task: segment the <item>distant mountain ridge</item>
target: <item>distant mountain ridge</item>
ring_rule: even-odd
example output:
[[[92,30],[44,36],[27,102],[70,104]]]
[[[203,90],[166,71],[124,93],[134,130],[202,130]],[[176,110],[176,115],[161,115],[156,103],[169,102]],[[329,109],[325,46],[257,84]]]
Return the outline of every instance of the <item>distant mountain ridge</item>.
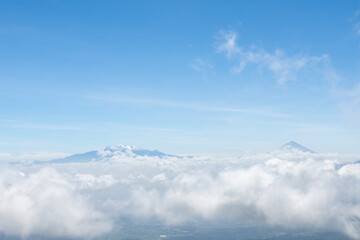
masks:
[[[93,161],[97,161],[101,160],[102,156],[100,155],[98,151],[91,151],[86,153],[70,155],[70,156],[64,158],[51,160],[50,161],[42,162],[43,163],[72,163],[70,162],[84,163]],[[33,163],[39,163],[39,161],[35,162]]]
[[[283,151],[298,151],[311,153],[315,153],[314,151],[303,146],[294,141],[289,141],[289,142],[285,144],[282,146],[281,146],[280,150]]]
[[[149,150],[145,149],[135,146],[130,146],[122,144],[118,145],[112,146],[107,146],[104,150],[104,152],[108,152],[113,154],[116,153],[123,153],[132,154],[140,156],[159,157],[163,157],[167,156],[176,157],[175,155],[168,154],[161,152],[157,150]]]
[[[114,156],[135,157],[156,157],[160,158],[169,157],[180,157],[180,156],[168,154],[161,152],[157,150],[150,150],[141,148],[136,146],[132,146],[121,144],[113,146],[108,146],[102,151],[92,151],[80,154],[75,154],[64,158],[47,161],[37,161],[33,163],[37,164],[58,163],[84,163],[94,161],[98,161],[108,159]]]
[[[103,151],[91,151],[84,153],[71,155],[64,158],[55,159],[47,161],[42,161],[24,162],[22,163],[29,164],[55,164],[78,163],[83,163],[101,161],[105,161],[113,159],[119,159],[117,160],[125,159],[148,158],[157,158],[161,159],[169,157],[174,158],[184,158],[183,156],[180,156],[164,153],[157,150],[150,150],[135,146],[120,144],[118,145],[105,147]],[[301,152],[310,153],[315,153],[315,152],[293,141],[291,141],[281,146],[278,150],[271,152],[275,154],[290,153],[297,153]],[[185,158],[189,158],[193,158],[193,156],[185,156]],[[18,164],[22,162],[14,162],[11,164]]]

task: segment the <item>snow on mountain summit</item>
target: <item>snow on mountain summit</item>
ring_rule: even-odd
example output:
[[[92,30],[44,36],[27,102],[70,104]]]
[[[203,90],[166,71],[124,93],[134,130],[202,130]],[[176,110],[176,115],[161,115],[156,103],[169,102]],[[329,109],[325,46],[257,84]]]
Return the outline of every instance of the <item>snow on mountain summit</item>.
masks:
[[[120,145],[108,146],[104,149],[104,151],[117,152],[126,152],[134,150],[139,150],[143,149],[137,146],[132,145],[118,144]]]
[[[107,146],[102,153],[103,155],[110,156],[117,155],[121,155],[125,154],[131,156],[139,156],[158,157],[163,157],[167,156],[174,157],[176,156],[164,153],[163,153],[157,150],[150,150],[144,149],[136,146],[130,145],[132,146],[121,144],[113,146]]]

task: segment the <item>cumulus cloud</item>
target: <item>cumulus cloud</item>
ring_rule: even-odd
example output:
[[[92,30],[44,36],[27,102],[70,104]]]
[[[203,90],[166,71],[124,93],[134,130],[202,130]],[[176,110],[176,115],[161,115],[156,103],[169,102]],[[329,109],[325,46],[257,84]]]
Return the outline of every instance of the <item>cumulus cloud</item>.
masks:
[[[8,235],[23,237],[31,235],[40,235],[56,237],[89,237],[98,235],[106,232],[111,229],[111,222],[103,214],[98,211],[88,202],[87,198],[81,195],[70,181],[53,169],[45,168],[33,173],[25,173],[16,169],[2,168],[0,175],[0,231]]]
[[[271,226],[281,226],[289,228],[307,228],[325,230],[336,230],[356,239],[360,239],[360,198],[357,194],[360,190],[360,179],[356,176],[360,175],[360,164],[346,165],[338,169],[336,162],[327,160],[316,160],[310,157],[302,161],[292,161],[276,158],[245,168],[232,168],[214,173],[201,170],[189,173],[177,175],[171,182],[168,188],[164,189],[153,188],[147,189],[142,186],[137,187],[133,192],[131,200],[126,207],[133,215],[143,218],[158,218],[169,224],[179,224],[197,221],[230,221],[244,223],[252,223],[267,224]]]
[[[153,177],[151,181],[152,182],[158,182],[165,181],[167,179],[165,174],[164,173],[160,173],[162,174],[159,174]]]
[[[236,33],[231,31],[226,32],[222,31],[220,34],[220,40],[217,46],[217,51],[226,55],[229,60],[235,60],[236,64],[231,70],[231,72],[236,74],[241,72],[250,64],[254,64],[267,70],[273,74],[279,84],[283,84],[290,80],[295,80],[298,74],[307,70],[313,70],[315,66],[316,66],[329,60],[329,55],[315,56],[308,56],[301,54],[289,56],[281,49],[276,49],[274,53],[271,53],[260,47],[253,46],[249,48],[240,47],[237,43],[237,39],[238,37]]]
[[[95,176],[90,174],[76,174],[74,179],[78,182],[80,190],[81,189],[99,189],[108,188],[114,185],[118,182],[112,175],[108,174],[106,175],[102,175],[98,177]]]
[[[238,37],[236,33],[231,31],[225,32],[226,31],[221,31],[220,34],[220,42],[217,48],[217,51],[225,53],[228,59],[230,59],[234,56],[232,55],[241,54],[242,50],[241,49],[237,44],[237,37]]]
[[[360,177],[360,164],[356,162],[360,157],[356,155],[320,154],[285,149],[263,154],[229,158],[196,156],[182,159],[147,157],[138,158],[131,155],[121,157],[117,155],[97,162],[57,164],[52,165],[56,170],[39,165],[24,165],[2,170],[0,174],[0,231],[10,235],[26,236],[30,235],[87,237],[101,234],[110,230],[113,222],[108,219],[118,219],[130,217],[132,220],[151,223],[155,220],[170,225],[193,223],[216,223],[220,222],[261,224],[296,229],[333,230],[341,232],[355,239],[360,239]]]

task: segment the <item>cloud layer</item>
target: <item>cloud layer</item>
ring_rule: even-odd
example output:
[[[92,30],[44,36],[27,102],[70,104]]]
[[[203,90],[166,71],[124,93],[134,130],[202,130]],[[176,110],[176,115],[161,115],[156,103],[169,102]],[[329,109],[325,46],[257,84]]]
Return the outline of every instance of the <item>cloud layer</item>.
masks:
[[[120,217],[129,217],[135,221],[152,223],[153,220],[172,225],[194,223],[248,223],[283,227],[293,229],[334,230],[345,234],[355,239],[360,239],[360,198],[358,194],[360,190],[360,164],[356,162],[360,157],[354,155],[318,154],[292,150],[288,151],[275,151],[269,154],[247,155],[237,158],[220,158],[204,157],[176,158],[140,157],[124,154],[115,154],[102,161],[85,163],[52,164],[50,168],[43,165],[24,165],[3,169],[0,175],[0,231],[8,235],[27,236],[32,235],[78,237],[86,238],[92,236],[97,236],[110,231]]]
[[[12,235],[21,237],[25,237],[30,235],[80,237],[89,237],[98,235],[111,230],[111,222],[107,220],[103,214],[95,210],[85,197],[81,195],[70,181],[53,169],[45,168],[33,173],[27,174],[21,171],[7,168],[1,170],[0,177],[0,230],[7,235]]]
[[[188,174],[181,174],[169,183],[169,187],[162,191],[155,189],[145,190],[142,186],[135,190],[130,204],[135,214],[142,217],[151,217],[155,216],[170,224],[177,224],[199,220],[212,221],[233,221],[243,223],[264,223],[273,226],[281,226],[291,228],[305,228],[340,231],[356,239],[360,239],[360,198],[358,194],[360,187],[360,164],[346,165],[337,170],[333,161],[318,161],[310,158],[304,161],[298,162],[283,160],[275,158],[248,168],[231,169],[213,173],[199,171]]]

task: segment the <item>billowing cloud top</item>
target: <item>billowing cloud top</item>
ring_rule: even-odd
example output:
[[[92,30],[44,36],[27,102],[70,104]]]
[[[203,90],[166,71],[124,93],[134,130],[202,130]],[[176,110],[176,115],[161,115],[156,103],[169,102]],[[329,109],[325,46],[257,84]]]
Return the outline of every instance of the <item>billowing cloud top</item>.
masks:
[[[32,234],[50,236],[89,237],[101,234],[110,230],[112,225],[101,212],[97,211],[89,203],[86,198],[79,193],[74,185],[58,172],[51,168],[44,168],[39,170],[34,173],[25,173],[16,169],[5,168],[1,170],[0,177],[0,230],[9,235],[14,235],[24,237]]]
[[[117,149],[113,148],[113,154],[96,161],[84,162],[53,163],[38,165],[15,165],[2,169],[0,176],[0,230],[7,235],[13,235],[22,237],[32,235],[82,237],[97,236],[110,231],[118,223],[117,219],[125,216],[134,220],[149,221],[156,219],[164,223],[173,225],[197,222],[224,222],[264,224],[289,228],[307,228],[319,230],[336,230],[356,239],[360,239],[360,198],[358,194],[360,187],[360,164],[356,162],[360,156],[331,154],[320,154],[287,147],[267,154],[249,155],[231,158],[196,157],[153,156],[115,153]]]

